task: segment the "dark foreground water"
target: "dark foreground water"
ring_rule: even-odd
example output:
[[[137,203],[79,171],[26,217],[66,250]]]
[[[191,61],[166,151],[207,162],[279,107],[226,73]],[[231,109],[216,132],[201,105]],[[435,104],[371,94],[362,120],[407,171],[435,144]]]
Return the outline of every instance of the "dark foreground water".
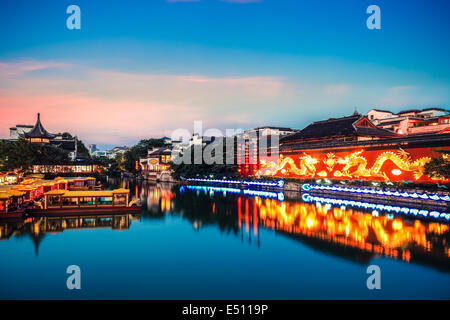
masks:
[[[450,299],[450,244],[449,225],[444,223],[409,220],[394,216],[356,210],[350,207],[335,207],[324,204],[302,202],[296,194],[267,194],[263,196],[235,194],[235,190],[199,189],[168,185],[147,185],[138,187],[128,184],[133,193],[141,197],[145,207],[140,215],[104,216],[81,218],[44,218],[21,221],[0,221],[0,299],[40,298],[125,299],[433,299]],[[70,265],[78,265],[81,269],[81,290],[68,290],[66,268]],[[381,272],[381,290],[369,290],[366,285],[368,265],[379,265]]]

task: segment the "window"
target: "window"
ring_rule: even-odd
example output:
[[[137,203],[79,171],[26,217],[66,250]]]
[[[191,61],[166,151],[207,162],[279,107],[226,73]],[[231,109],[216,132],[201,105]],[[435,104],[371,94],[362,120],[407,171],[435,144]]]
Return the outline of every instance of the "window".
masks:
[[[88,206],[93,205],[95,204],[94,199],[95,198],[89,197],[83,197],[85,198],[80,198],[80,205],[83,206]]]
[[[63,206],[78,206],[78,198],[63,198],[62,203]]]
[[[126,206],[126,194],[115,194],[114,197],[114,205],[119,205]]]
[[[98,198],[98,205],[111,205],[112,203],[112,197],[102,197]]]
[[[48,207],[58,206],[59,208],[60,204],[60,197],[58,196],[49,196],[48,199]]]

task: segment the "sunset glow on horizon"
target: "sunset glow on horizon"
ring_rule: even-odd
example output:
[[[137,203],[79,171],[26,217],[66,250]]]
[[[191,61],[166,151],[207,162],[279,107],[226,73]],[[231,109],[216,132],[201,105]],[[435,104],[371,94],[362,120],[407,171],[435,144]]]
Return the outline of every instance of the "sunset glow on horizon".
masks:
[[[444,35],[449,23],[446,19],[436,19],[436,13],[430,14],[428,5],[417,1],[408,2],[408,13],[393,20],[389,14],[404,9],[401,4],[381,1],[384,16],[382,29],[373,33],[365,28],[365,5],[354,1],[339,3],[329,2],[325,9],[318,4],[290,1],[232,1],[161,1],[142,4],[135,2],[135,10],[104,1],[79,1],[83,22],[81,30],[66,30],[64,23],[66,17],[64,5],[46,1],[38,4],[27,1],[24,7],[8,5],[0,14],[0,28],[6,31],[0,56],[0,139],[9,137],[9,128],[19,124],[34,125],[38,111],[47,130],[54,133],[69,131],[87,143],[111,146],[118,145],[131,145],[143,138],[169,136],[177,128],[193,129],[193,121],[201,120],[205,128],[234,129],[270,125],[300,129],[312,121],[352,114],[356,106],[362,114],[374,107],[396,111],[412,108],[440,107],[448,109],[450,69],[448,59],[449,45]],[[426,58],[429,50],[435,55],[432,60]],[[443,13],[449,4],[442,1]],[[408,32],[399,41],[400,31]]]

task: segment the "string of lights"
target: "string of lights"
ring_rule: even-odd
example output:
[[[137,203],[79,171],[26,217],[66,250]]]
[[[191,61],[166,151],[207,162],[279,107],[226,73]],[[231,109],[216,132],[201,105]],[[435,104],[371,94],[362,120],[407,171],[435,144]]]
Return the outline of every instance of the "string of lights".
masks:
[[[391,213],[418,216],[429,217],[436,219],[444,219],[449,222],[450,218],[450,213],[443,213],[436,211],[432,211],[421,209],[412,208],[380,204],[365,202],[351,200],[330,198],[315,196],[306,193],[302,195],[302,200],[305,202],[309,202],[324,203],[332,205],[344,206],[348,206],[373,210],[372,214],[376,215],[380,211],[385,211]]]
[[[379,190],[364,188],[346,187],[336,186],[330,185],[332,186],[309,184],[302,184],[302,190],[307,192],[317,190],[332,191],[354,193],[379,195],[383,196],[403,198],[418,199],[426,200],[443,201],[449,202],[450,198],[448,195],[444,195],[423,193],[412,193],[395,191],[383,190]]]
[[[189,190],[199,190],[207,192],[223,192],[225,195],[226,193],[241,194],[251,196],[257,196],[263,198],[274,198],[280,201],[284,201],[284,194],[280,192],[273,192],[256,190],[244,189],[245,190],[234,188],[219,187],[207,186],[200,186],[188,185],[180,187],[180,192],[184,193],[185,188]]]
[[[210,183],[215,184],[215,183],[220,184],[234,184],[238,185],[257,186],[265,186],[272,187],[283,188],[285,183],[283,180],[273,181],[250,181],[236,180],[214,179],[208,179],[190,178],[186,178],[185,181],[198,182]]]

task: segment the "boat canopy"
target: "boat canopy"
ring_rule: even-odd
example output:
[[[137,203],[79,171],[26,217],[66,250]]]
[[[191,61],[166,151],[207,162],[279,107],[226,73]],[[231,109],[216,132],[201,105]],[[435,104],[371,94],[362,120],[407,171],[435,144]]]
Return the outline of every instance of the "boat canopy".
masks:
[[[108,190],[101,190],[91,191],[93,190],[85,191],[79,191],[57,190],[53,190],[45,193],[44,195],[52,195],[66,197],[110,197],[114,195],[115,194],[127,194],[129,193],[129,189],[125,189],[121,188],[122,189]]]

